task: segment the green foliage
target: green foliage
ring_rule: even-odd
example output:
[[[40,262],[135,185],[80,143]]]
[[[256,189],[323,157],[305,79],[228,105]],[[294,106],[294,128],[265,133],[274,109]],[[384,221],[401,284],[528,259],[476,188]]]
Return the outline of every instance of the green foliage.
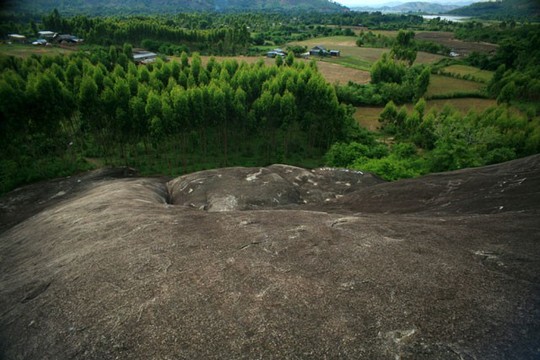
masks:
[[[397,36],[396,41],[394,45],[391,50],[391,57],[396,60],[400,60],[406,62],[410,67],[414,62],[417,56],[417,52],[414,46],[414,37],[415,35],[413,31],[406,31],[400,30]]]
[[[424,95],[429,84],[430,74],[430,69],[423,66],[415,66],[409,67],[399,61],[393,60],[385,52],[380,60],[374,63],[371,69],[371,84],[363,85],[351,83],[345,86],[337,86],[336,91],[340,101],[357,106],[368,105],[383,105],[391,101],[395,103],[401,104],[414,101]]]
[[[409,114],[403,107],[400,111],[392,102],[388,103],[380,116],[380,120],[383,125],[382,131],[388,135],[392,135],[394,142],[386,153],[377,149],[383,144],[359,144],[354,142],[335,144],[328,152],[325,159],[328,165],[346,167],[357,170],[373,172],[387,180],[393,180],[421,175],[426,173],[453,170],[496,163],[538,153],[540,149],[540,119],[536,118],[530,120],[524,116],[515,114],[508,107],[502,106],[491,108],[480,114],[472,112],[464,116],[448,106],[442,110],[425,113],[426,103],[421,98],[416,104],[413,111]],[[374,153],[382,154],[374,157]]]
[[[523,0],[500,0],[502,1],[484,2],[477,2],[465,7],[459,8],[449,12],[449,13],[457,15],[479,17],[486,19],[506,19],[511,18],[530,19],[538,20],[540,17],[540,6],[537,1]]]
[[[60,159],[75,159],[66,162],[66,169],[84,168],[83,156],[101,157],[108,163],[164,169],[163,162],[169,174],[195,170],[199,165],[195,161],[216,166],[225,166],[240,159],[246,163],[262,165],[273,162],[293,162],[320,157],[334,142],[349,139],[349,134],[362,135],[356,129],[351,110],[339,103],[333,87],[326,82],[315,66],[307,66],[302,62],[296,63],[292,55],[278,66],[267,67],[259,63],[251,65],[230,60],[222,63],[212,60],[204,67],[200,56],[196,52],[190,60],[183,54],[180,63],[157,60],[154,64],[137,68],[130,62],[124,63],[129,46],[119,48],[112,46],[107,50],[92,55],[82,52],[66,57],[1,60],[0,83],[1,139],[5,149],[0,155],[0,161],[6,164],[6,180],[12,175],[13,160],[27,167],[13,181],[4,180],[2,192],[27,179],[41,178],[52,172],[64,173],[65,169],[56,165]],[[46,164],[35,177],[28,175],[37,171],[26,159],[35,159],[37,164]]]
[[[124,15],[131,14],[176,14],[180,9],[184,12],[208,12],[217,11],[221,12],[250,11],[291,11],[306,10],[324,12],[335,12],[344,10],[341,5],[325,0],[299,0],[284,2],[278,1],[248,0],[229,0],[225,1],[203,0],[196,1],[180,0],[174,2],[155,0],[140,1],[136,0],[94,0],[90,2],[67,2],[60,0],[35,0],[30,3],[22,2],[15,4],[15,8],[20,11],[44,12],[50,11],[54,8],[60,8],[64,11],[74,14],[85,13],[95,15],[120,14]]]

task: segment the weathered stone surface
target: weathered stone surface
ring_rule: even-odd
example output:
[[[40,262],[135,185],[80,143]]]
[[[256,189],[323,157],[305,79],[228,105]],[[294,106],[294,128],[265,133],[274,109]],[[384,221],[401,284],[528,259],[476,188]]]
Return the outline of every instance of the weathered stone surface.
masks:
[[[495,166],[434,175],[386,184],[371,175],[330,169],[307,170],[281,165],[259,168],[236,168],[207,171],[173,179],[123,177],[123,171],[102,171],[18,189],[0,199],[0,359],[130,359],[137,358],[174,359],[302,358],[379,359],[534,359],[540,357],[540,172],[540,155]]]

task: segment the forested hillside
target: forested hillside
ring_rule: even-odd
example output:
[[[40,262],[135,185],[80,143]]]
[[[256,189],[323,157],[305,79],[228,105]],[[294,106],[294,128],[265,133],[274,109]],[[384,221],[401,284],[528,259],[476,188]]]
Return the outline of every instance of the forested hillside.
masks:
[[[523,18],[536,19],[540,18],[540,2],[537,0],[504,0],[500,1],[490,1],[478,2],[465,7],[453,10],[448,13],[455,15],[478,17],[485,18],[503,19],[515,17]]]
[[[8,2],[10,7],[19,11],[32,12],[49,12],[55,8],[66,14],[82,14],[100,15],[123,14],[171,14],[189,11],[222,11],[293,10],[336,11],[342,11],[346,9],[338,4],[327,0],[145,0],[75,0],[71,1],[55,0],[31,0],[16,1],[12,0]]]

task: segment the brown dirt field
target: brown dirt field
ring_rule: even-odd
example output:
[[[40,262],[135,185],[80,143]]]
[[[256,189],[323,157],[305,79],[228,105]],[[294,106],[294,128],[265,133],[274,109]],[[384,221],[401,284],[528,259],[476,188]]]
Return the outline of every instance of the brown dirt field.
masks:
[[[304,359],[538,359],[540,355],[540,192],[540,155],[502,164],[388,183],[366,173],[334,169],[307,170],[281,165],[258,168],[226,168],[191,174],[172,180],[153,178],[121,177],[122,171],[104,170],[24,187],[0,198],[0,225],[0,255],[0,359]]]
[[[466,56],[474,51],[482,53],[491,53],[497,50],[498,45],[489,43],[479,42],[468,42],[456,39],[454,39],[452,32],[436,32],[424,31],[422,32],[417,32],[415,36],[416,40],[430,41],[444,45],[456,52],[461,56]]]
[[[346,84],[350,81],[360,84],[367,84],[371,80],[369,72],[355,69],[348,68],[340,65],[326,62],[319,61],[317,64],[319,70],[328,82],[333,84],[335,83]]]

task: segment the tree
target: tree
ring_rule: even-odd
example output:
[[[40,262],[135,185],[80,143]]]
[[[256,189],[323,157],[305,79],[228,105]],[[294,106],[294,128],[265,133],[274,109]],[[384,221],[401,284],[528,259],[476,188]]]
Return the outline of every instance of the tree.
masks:
[[[396,38],[396,44],[392,47],[391,54],[392,58],[397,60],[401,60],[407,62],[411,67],[414,62],[417,56],[417,52],[414,46],[413,40],[415,35],[413,31],[408,31],[400,30]]]
[[[276,66],[280,67],[281,66],[283,65],[284,61],[283,62],[283,57],[278,55],[277,57],[276,55],[275,62]]]
[[[502,89],[498,97],[497,98],[497,102],[498,104],[505,103],[509,103],[513,100],[515,99],[517,92],[516,85],[514,81],[511,81],[505,85]]]
[[[426,92],[429,86],[430,80],[430,70],[427,66],[418,76],[416,80],[416,86],[415,97],[416,99],[420,99]]]
[[[292,66],[294,62],[294,55],[292,52],[288,54],[285,60],[286,65],[288,66]]]

